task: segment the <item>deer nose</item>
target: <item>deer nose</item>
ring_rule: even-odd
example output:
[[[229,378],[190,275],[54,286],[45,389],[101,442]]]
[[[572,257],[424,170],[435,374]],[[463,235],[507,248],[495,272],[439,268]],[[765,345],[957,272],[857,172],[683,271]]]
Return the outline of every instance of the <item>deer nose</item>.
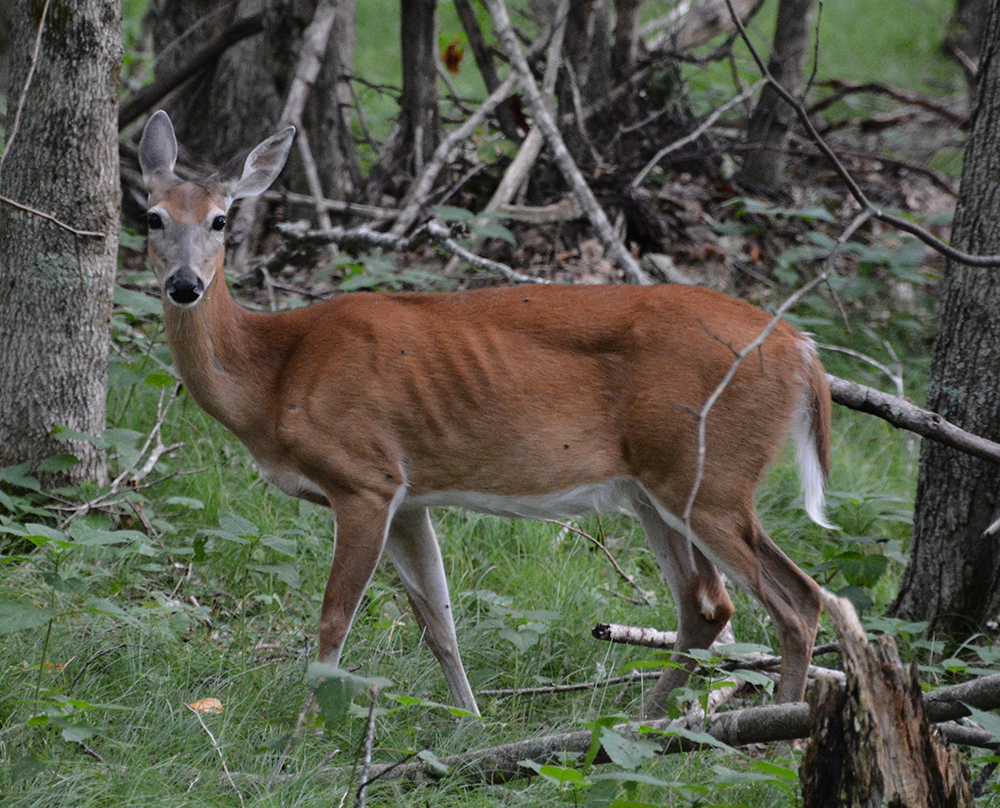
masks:
[[[190,270],[179,270],[171,275],[167,280],[164,286],[164,290],[171,301],[177,305],[184,307],[192,305],[199,301],[204,292],[204,284],[200,277]]]

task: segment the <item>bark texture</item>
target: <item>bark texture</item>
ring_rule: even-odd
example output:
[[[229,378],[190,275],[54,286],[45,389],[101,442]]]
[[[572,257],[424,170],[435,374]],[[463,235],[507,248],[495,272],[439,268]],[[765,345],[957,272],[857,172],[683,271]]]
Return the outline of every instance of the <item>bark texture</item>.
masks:
[[[994,525],[1000,513],[1000,479],[995,466],[928,440],[922,450],[916,502],[911,557],[892,613],[909,620],[931,620],[935,630],[959,636],[983,629],[996,630],[1000,611],[1000,543]],[[1000,439],[1000,274],[994,269],[969,268],[950,261],[946,264],[928,392],[928,407],[963,429],[995,441]],[[953,229],[952,245],[975,254],[1000,253],[1000,153],[995,146],[1000,139],[1000,0],[993,0]]]
[[[748,125],[748,142],[750,147],[740,174],[741,181],[753,187],[766,191],[777,190],[783,182],[786,159],[784,154],[793,113],[772,87],[766,86]],[[814,16],[815,0],[779,0],[773,50],[767,67],[774,79],[790,92],[797,95],[802,91],[804,68]]]
[[[101,238],[75,235],[42,218],[0,203],[0,396],[0,466],[36,461],[72,451],[82,462],[66,473],[45,475],[46,484],[75,483],[104,476],[104,458],[89,443],[56,441],[49,436],[57,424],[95,436],[104,430],[110,315],[115,275],[119,224],[119,185],[117,125],[117,102],[122,54],[120,4],[114,0],[53,0],[48,12],[38,60],[15,139],[5,155],[0,195],[47,213],[76,228],[101,233]],[[15,5],[10,60],[10,83],[18,95],[26,80],[43,6],[42,0],[21,0]]]

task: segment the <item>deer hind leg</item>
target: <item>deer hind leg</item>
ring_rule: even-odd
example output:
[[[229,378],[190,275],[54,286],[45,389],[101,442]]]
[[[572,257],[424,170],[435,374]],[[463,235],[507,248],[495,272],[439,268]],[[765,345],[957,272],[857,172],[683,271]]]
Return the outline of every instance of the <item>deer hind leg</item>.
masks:
[[[412,608],[425,640],[440,664],[456,705],[479,716],[479,711],[460,657],[449,594],[440,548],[426,509],[402,508],[394,517],[390,526],[386,549],[401,578]]]
[[[820,587],[790,560],[762,528],[748,496],[742,501],[724,499],[716,493],[704,492],[706,502],[715,503],[711,509],[695,507],[691,519],[694,540],[709,558],[760,602],[771,618],[779,638],[781,657],[781,676],[775,695],[775,702],[801,701],[804,697],[807,674],[821,610]]]
[[[681,532],[668,525],[660,511],[649,500],[639,505],[639,516],[648,542],[668,584],[675,602],[678,618],[677,638],[672,661],[680,666],[667,669],[658,680],[644,706],[644,713],[649,717],[661,716],[666,713],[672,691],[686,684],[697,663],[687,654],[693,649],[708,649],[732,616],[734,609],[718,570]]]
[[[751,549],[756,566],[753,577],[748,573],[745,583],[771,616],[779,637],[781,657],[780,681],[775,694],[775,701],[779,703],[801,701],[804,697],[809,666],[822,608],[821,588],[796,565],[785,554],[769,537],[753,513],[742,539]]]

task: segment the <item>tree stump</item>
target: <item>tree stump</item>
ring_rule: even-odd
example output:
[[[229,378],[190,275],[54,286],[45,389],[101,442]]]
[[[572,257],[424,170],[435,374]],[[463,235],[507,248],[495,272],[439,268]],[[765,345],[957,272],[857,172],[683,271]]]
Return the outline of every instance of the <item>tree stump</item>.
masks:
[[[800,771],[805,808],[935,808],[972,808],[973,804],[968,772],[963,760],[932,730],[925,713],[915,667],[905,670],[892,637],[883,636],[877,649],[870,646],[850,602],[825,593],[824,601],[840,639],[847,680],[846,686],[822,680],[811,694],[812,731]]]

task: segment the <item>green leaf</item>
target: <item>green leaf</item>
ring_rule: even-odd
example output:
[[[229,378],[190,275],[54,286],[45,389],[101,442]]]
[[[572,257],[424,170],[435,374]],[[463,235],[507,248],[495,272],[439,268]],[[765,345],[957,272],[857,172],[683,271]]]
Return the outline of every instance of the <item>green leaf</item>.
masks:
[[[204,503],[202,500],[194,498],[181,496],[172,496],[165,500],[166,504],[173,505],[179,505],[190,510],[200,510],[205,508]]]
[[[44,473],[58,473],[74,467],[81,462],[75,455],[69,454],[60,454],[45,459],[40,462],[37,467],[37,471]]]
[[[476,234],[484,237],[502,240],[516,246],[516,239],[509,229],[505,226],[498,224],[482,224],[474,227],[473,230]]]
[[[417,753],[416,757],[431,766],[438,774],[445,775],[449,774],[449,769],[434,753],[426,749]]]
[[[311,663],[307,672],[307,679],[314,683],[319,682],[315,692],[316,701],[326,721],[331,723],[344,715],[353,698],[358,694],[374,686],[384,687],[391,686],[391,681],[380,678],[369,678],[357,676],[342,669],[320,663]]]
[[[659,751],[659,747],[655,742],[648,740],[635,740],[627,738],[609,728],[603,728],[601,732],[601,744],[611,759],[615,764],[627,769],[634,769],[654,759]]]
[[[977,723],[985,730],[990,733],[1000,741],[1000,716],[977,709],[968,705],[964,705],[969,709],[972,719]]]
[[[84,725],[74,724],[63,729],[61,734],[64,740],[68,742],[83,742],[89,739],[96,734],[95,730]]]
[[[145,315],[153,315],[159,317],[163,314],[162,302],[160,298],[116,285],[114,293],[114,301],[116,305],[131,310],[134,314]]]
[[[876,584],[888,568],[889,559],[882,555],[869,555],[850,553],[841,557],[842,571],[846,580],[851,585],[869,589]]]
[[[56,616],[54,612],[50,607],[39,607],[29,602],[21,601],[0,601],[0,635],[17,631],[35,629],[43,626]]]
[[[176,379],[168,374],[158,372],[154,372],[147,375],[144,380],[144,383],[150,386],[160,388],[171,386],[176,383]]]
[[[297,542],[293,539],[275,536],[266,536],[261,540],[261,544],[274,550],[282,554],[293,558],[297,556]]]
[[[432,206],[432,210],[436,216],[446,221],[456,221],[463,222],[473,219],[475,215],[470,211],[459,207],[442,205]]]
[[[519,766],[533,770],[543,778],[557,785],[569,785],[586,787],[589,785],[581,772],[575,768],[558,766],[547,764],[540,764],[532,760],[523,760],[518,762]]]
[[[222,529],[233,534],[247,538],[257,538],[260,532],[258,527],[250,521],[236,514],[226,513],[219,516],[219,524]]]
[[[682,727],[672,725],[667,729],[655,729],[645,726],[640,726],[640,731],[646,733],[654,733],[662,735],[666,737],[680,737],[700,745],[709,746],[724,750],[738,754],[738,750],[723,742],[704,732],[695,732]]]
[[[0,468],[0,482],[35,491],[41,491],[41,486],[37,479],[28,473],[32,465],[26,462],[18,465]]]
[[[297,569],[293,564],[284,564],[262,565],[248,565],[248,569],[266,574],[274,575],[289,586],[294,588],[298,588],[301,582],[299,573]]]

